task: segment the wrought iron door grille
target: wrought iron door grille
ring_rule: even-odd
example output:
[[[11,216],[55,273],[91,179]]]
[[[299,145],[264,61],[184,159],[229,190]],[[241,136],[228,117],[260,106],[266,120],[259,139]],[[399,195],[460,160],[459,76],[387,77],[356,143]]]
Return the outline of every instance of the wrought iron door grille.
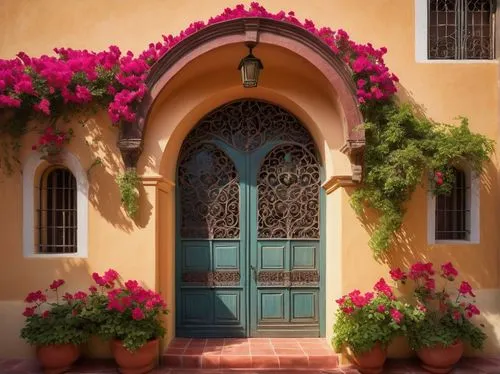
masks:
[[[467,205],[470,188],[466,182],[467,178],[465,172],[455,169],[455,181],[452,192],[448,195],[439,195],[436,199],[436,207],[435,212],[436,216],[435,237],[436,240],[468,240],[470,232],[468,223],[470,220],[470,210]]]
[[[40,185],[38,217],[38,253],[50,254],[67,253],[77,253],[77,199],[76,180],[72,173],[67,169],[58,167],[54,169],[50,169],[42,176]]]
[[[495,59],[495,21],[496,1],[492,0],[428,0],[428,59]]]

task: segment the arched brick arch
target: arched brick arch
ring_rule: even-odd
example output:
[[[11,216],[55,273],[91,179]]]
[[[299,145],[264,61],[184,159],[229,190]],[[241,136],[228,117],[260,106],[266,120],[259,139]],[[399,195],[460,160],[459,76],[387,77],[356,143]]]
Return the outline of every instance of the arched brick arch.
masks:
[[[152,67],[146,82],[148,89],[148,93],[141,103],[138,109],[136,122],[128,126],[124,126],[121,130],[118,144],[127,167],[135,167],[141,152],[149,115],[156,100],[165,86],[183,67],[203,54],[219,47],[226,45],[240,43],[263,43],[283,47],[301,56],[307,60],[321,72],[330,83],[332,88],[336,93],[338,102],[344,118],[344,145],[341,150],[350,156],[353,166],[353,180],[361,180],[361,168],[362,152],[365,144],[363,131],[355,128],[362,123],[362,116],[359,109],[355,93],[355,88],[350,72],[344,62],[321,40],[306,30],[295,25],[271,19],[254,17],[235,19],[211,25],[186,38],[170,50]]]

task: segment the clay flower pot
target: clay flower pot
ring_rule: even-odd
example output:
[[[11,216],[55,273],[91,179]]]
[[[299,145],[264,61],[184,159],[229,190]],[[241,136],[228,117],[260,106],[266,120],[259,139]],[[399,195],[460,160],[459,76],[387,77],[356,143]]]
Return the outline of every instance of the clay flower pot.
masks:
[[[435,347],[421,348],[416,352],[421,361],[421,365],[423,368],[431,373],[442,374],[451,372],[455,364],[459,361],[462,356],[464,351],[464,347],[462,341],[457,341],[456,343],[448,347],[444,347],[440,345],[434,346]]]
[[[155,366],[158,353],[159,343],[159,339],[150,341],[136,351],[131,352],[124,347],[121,341],[117,340],[111,340],[111,350],[115,359],[115,360],[119,367],[119,372],[123,374],[142,374],[150,372]]]
[[[63,344],[59,345],[36,346],[36,355],[39,362],[42,367],[45,374],[58,374],[63,373],[69,370],[72,364],[76,361],[80,354],[79,347],[73,344]]]
[[[360,372],[364,374],[378,374],[383,372],[383,367],[386,360],[387,354],[386,349],[377,343],[371,350],[366,352],[357,354],[351,353],[350,358]]]

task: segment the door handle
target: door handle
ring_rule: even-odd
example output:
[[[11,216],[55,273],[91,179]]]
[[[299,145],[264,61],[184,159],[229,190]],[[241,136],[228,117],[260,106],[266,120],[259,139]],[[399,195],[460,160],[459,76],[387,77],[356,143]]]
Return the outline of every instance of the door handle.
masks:
[[[257,269],[252,265],[250,265],[250,270],[251,270],[254,281],[257,281]]]

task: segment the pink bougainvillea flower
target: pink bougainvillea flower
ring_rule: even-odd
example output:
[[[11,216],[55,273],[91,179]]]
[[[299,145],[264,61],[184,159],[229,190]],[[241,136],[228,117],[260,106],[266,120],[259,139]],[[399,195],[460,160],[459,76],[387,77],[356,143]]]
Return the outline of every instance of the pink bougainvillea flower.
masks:
[[[48,311],[44,311],[41,315],[41,317],[45,319],[49,317],[50,316],[50,312]]]
[[[401,270],[400,268],[396,268],[389,271],[391,278],[395,281],[402,281],[404,282],[407,278],[407,277],[406,273]]]
[[[137,281],[135,280],[129,280],[125,283],[125,287],[129,290],[132,291],[136,290],[139,286]]]
[[[33,104],[35,105],[33,106],[36,111],[41,112],[47,115],[50,115],[50,103],[48,99],[44,98],[37,104]]]
[[[461,282],[459,289],[459,293],[465,296],[465,295],[469,295],[473,297],[475,297],[475,293],[474,295],[471,285],[468,282],[464,281]]]
[[[384,305],[378,305],[377,310],[379,313],[384,313],[386,309]]]
[[[132,310],[132,318],[135,320],[140,320],[144,319],[144,314],[142,310],[139,308],[137,307]]]
[[[460,321],[462,318],[462,316],[460,312],[456,310],[452,312],[452,318],[456,321]]]
[[[69,302],[73,300],[74,299],[73,295],[67,292],[63,295],[63,299]]]
[[[452,281],[458,276],[458,272],[453,266],[451,262],[449,262],[447,263],[442,265],[441,268],[441,276],[451,281]]]
[[[58,279],[53,281],[50,286],[50,289],[55,290],[56,290],[66,282],[62,279]]]
[[[94,286],[90,286],[89,289],[89,291],[93,294],[97,293],[97,288]]]

